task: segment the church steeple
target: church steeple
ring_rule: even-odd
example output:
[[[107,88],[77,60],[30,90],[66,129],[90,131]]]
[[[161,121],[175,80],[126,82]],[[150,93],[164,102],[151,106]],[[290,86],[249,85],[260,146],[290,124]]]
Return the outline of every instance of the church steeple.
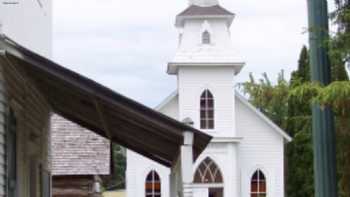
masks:
[[[234,78],[240,71],[244,65],[239,56],[233,48],[230,31],[230,27],[234,18],[234,14],[218,4],[218,0],[190,0],[190,5],[182,12],[176,16],[176,27],[179,33],[179,44],[174,59],[168,63],[167,73],[173,75],[177,75],[179,112],[178,116],[180,120],[188,117],[194,120],[194,127],[201,129],[205,132],[212,132],[215,137],[236,137],[234,112],[235,108],[234,103]]]
[[[194,5],[202,7],[207,7],[214,6],[219,4],[218,0],[189,0],[189,4],[192,5]]]
[[[190,4],[186,9],[176,16],[176,21],[175,25],[179,31],[179,45],[174,60],[168,64],[168,74],[178,74],[179,69],[187,66],[190,67],[204,67],[202,66],[211,67],[233,67],[236,75],[239,72],[243,65],[232,46],[230,28],[235,15],[233,13],[222,7],[218,4],[218,0],[189,0]]]

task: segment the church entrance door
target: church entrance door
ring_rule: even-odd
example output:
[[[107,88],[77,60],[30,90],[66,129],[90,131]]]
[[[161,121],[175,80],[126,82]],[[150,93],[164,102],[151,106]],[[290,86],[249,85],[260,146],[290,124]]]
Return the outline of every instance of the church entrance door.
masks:
[[[223,188],[209,188],[208,197],[223,197]]]
[[[215,187],[211,188],[210,185],[208,189],[208,185],[202,185],[204,186],[196,185],[195,184],[193,191],[194,197],[223,197],[223,188],[221,187]]]

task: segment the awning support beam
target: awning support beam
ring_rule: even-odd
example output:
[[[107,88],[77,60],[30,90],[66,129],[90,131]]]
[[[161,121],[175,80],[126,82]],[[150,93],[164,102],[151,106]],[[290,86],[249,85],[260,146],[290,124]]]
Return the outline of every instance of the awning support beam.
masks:
[[[97,99],[98,98],[92,98],[92,99],[94,102],[95,107],[99,117],[101,123],[109,139],[112,139],[112,135],[105,118],[99,102]]]

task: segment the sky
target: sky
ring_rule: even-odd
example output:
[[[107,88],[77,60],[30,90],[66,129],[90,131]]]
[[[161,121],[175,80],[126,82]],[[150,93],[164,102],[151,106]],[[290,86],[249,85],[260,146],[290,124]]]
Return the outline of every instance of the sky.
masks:
[[[55,0],[53,10],[53,59],[66,67],[82,74],[122,94],[151,107],[155,106],[176,89],[176,77],[167,75],[166,71],[167,63],[173,59],[177,46],[177,31],[174,26],[175,16],[188,6],[188,0]],[[260,77],[265,71],[272,79],[276,79],[279,72],[284,70],[288,78],[291,71],[297,68],[297,61],[302,46],[307,43],[307,34],[305,33],[307,25],[307,13],[306,0],[220,0],[221,5],[237,15],[231,27],[232,42],[239,58],[246,62],[246,66],[237,77],[237,82],[248,81],[249,73],[253,73],[256,77]]]

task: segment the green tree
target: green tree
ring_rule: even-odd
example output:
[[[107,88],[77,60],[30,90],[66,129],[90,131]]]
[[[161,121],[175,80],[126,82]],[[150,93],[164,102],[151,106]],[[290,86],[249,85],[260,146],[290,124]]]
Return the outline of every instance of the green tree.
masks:
[[[333,22],[336,26],[337,27],[337,31],[332,35],[331,44],[331,56],[336,57],[340,62],[340,64],[344,64],[345,62],[349,61],[350,57],[350,1],[348,0],[335,0],[336,9],[331,13],[331,18]]]
[[[311,108],[311,103],[316,102],[326,106],[331,106],[335,114],[336,131],[337,141],[337,157],[339,196],[346,197],[350,197],[350,110],[350,83],[344,67],[344,62],[339,61],[339,57],[331,57],[332,75],[333,83],[325,87],[310,82],[310,72],[309,57],[307,48],[303,47],[299,59],[298,70],[293,72],[290,82],[286,81],[283,76],[283,71],[279,76],[276,84],[273,85],[265,73],[261,79],[257,81],[250,74],[251,80],[243,84],[243,92],[247,94],[250,102],[262,111],[277,124],[288,132],[293,137],[293,141],[287,145],[286,152],[286,169],[287,175],[286,188],[288,197],[310,197],[314,196],[313,158]]]
[[[327,86],[321,86],[320,84],[312,83],[306,83],[299,86],[295,88],[290,91],[290,97],[302,101],[310,103],[318,103],[324,106],[330,106],[334,112],[335,116],[336,129],[337,149],[337,166],[338,176],[339,196],[344,197],[350,197],[350,129],[350,81],[336,81]]]
[[[104,177],[103,182],[104,187],[108,190],[123,189],[125,188],[125,180],[126,162],[125,149],[121,146],[117,144],[113,143],[112,142],[111,153],[111,158],[112,156],[111,164],[112,172],[111,170],[111,175]]]
[[[250,81],[243,84],[243,90],[248,96],[251,103],[260,109],[279,126],[286,131],[293,137],[293,141],[286,146],[286,192],[289,197],[297,197],[314,196],[313,181],[313,160],[311,122],[311,110],[308,102],[291,97],[288,96],[291,88],[297,87],[305,83],[310,81],[310,70],[308,49],[304,46],[301,51],[298,63],[298,69],[292,73],[290,83],[285,80],[283,72],[280,73],[278,77],[277,84],[272,84],[266,74],[257,82],[251,74]]]
[[[295,197],[314,196],[313,160],[311,116],[311,109],[309,103],[306,101],[297,99],[293,97],[289,97],[288,99],[287,132],[293,137],[293,141],[287,145],[286,153],[287,163],[287,169],[286,188],[288,197]],[[290,84],[290,89],[297,87],[302,84],[310,82],[310,67],[308,50],[305,45],[301,51],[298,63],[298,69],[292,73]]]
[[[265,72],[262,78],[257,83],[252,74],[250,74],[250,81],[242,84],[243,92],[248,95],[249,101],[266,115],[277,124],[283,128],[286,127],[287,103],[288,94],[289,86],[288,82],[285,80],[283,71],[278,75],[277,85],[273,85]]]

